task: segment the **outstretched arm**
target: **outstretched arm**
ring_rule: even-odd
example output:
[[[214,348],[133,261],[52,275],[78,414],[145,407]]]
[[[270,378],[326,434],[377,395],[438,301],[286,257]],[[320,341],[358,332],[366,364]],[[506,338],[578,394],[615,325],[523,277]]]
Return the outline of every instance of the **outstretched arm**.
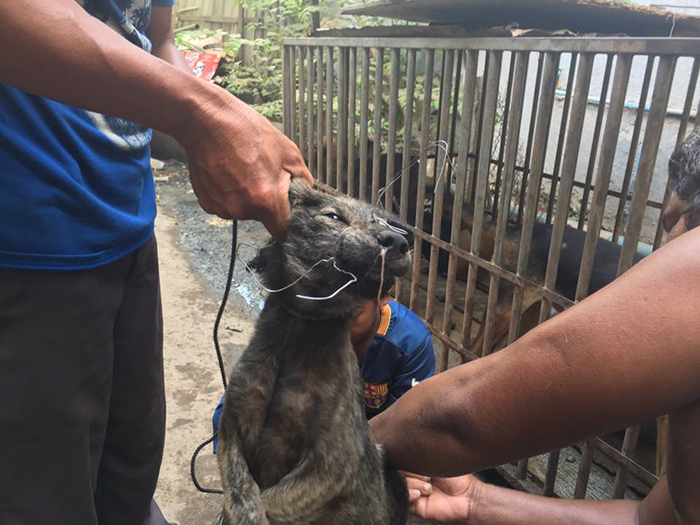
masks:
[[[677,412],[700,398],[700,353],[697,349],[700,333],[697,317],[700,308],[700,228],[678,238],[643,261],[614,283],[534,330],[509,347],[489,357],[453,369],[418,385],[370,423],[375,440],[384,444],[391,462],[401,469],[428,475],[454,476],[547,451],[607,431],[615,430],[662,414]]]
[[[0,38],[0,82],[67,104],[131,120],[162,131],[176,138],[188,152],[192,183],[203,209],[225,218],[233,217],[262,220],[275,237],[281,237],[289,208],[287,194],[290,174],[311,180],[297,147],[264,118],[227,92],[137,48],[108,27],[88,14],[73,0],[16,0],[0,3],[0,18],[3,22]]]

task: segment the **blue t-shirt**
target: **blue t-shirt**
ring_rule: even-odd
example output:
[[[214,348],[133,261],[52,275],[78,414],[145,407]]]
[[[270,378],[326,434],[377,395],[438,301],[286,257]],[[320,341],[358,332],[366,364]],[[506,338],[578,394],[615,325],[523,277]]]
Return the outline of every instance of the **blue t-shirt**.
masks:
[[[156,210],[154,183],[150,168],[150,130],[128,121],[87,111],[35,96],[0,83],[0,267],[69,270],[94,267],[109,263],[138,248],[151,237]],[[139,32],[144,34],[150,23],[151,5],[172,6],[175,0],[79,0],[84,8],[95,17],[114,27],[116,21],[109,17],[107,3],[117,6]],[[143,36],[144,48],[150,52],[150,42]]]
[[[416,384],[434,375],[435,371],[435,358],[431,333],[418,316],[404,305],[390,300],[383,309],[377,333],[361,364],[361,375],[363,383],[365,412],[368,419],[382,412]],[[225,395],[216,407],[213,417],[214,434],[218,432]],[[215,454],[219,440],[215,438],[213,444]]]

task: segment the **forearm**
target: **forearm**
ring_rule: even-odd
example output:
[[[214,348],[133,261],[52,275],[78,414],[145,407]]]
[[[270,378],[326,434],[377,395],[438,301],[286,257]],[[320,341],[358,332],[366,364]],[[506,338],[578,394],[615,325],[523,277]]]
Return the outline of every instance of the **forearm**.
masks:
[[[637,517],[639,502],[624,500],[601,501],[579,500],[563,500],[532,495],[491,485],[481,485],[473,509],[468,521],[469,525],[592,525],[634,525],[638,523]]]
[[[700,396],[700,353],[696,352],[700,333],[696,317],[700,301],[695,291],[700,282],[700,270],[696,262],[700,254],[700,230],[695,230],[672,242],[605,289],[534,330],[503,351],[441,374],[413,388],[387,411],[370,421],[375,440],[384,444],[389,458],[398,468],[426,475],[454,476],[550,450],[607,431],[618,429],[658,415],[676,412]]]
[[[104,24],[88,14],[73,0],[18,0],[10,2],[0,2],[0,17],[3,21],[3,30],[0,34],[0,81],[26,91],[71,105],[128,119],[166,132],[181,140],[186,138],[184,131],[192,132],[186,121],[195,109],[235,106],[237,100],[218,88],[202,81],[184,71],[137,48]]]
[[[172,40],[155,43],[154,44],[152,52],[153,56],[157,57],[180,70],[187,73],[192,74],[192,71],[184,58]]]

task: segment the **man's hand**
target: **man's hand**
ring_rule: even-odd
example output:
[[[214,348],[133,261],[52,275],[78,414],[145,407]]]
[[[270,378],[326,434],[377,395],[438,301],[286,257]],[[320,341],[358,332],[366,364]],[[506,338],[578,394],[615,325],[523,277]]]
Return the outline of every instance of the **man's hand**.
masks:
[[[481,482],[471,475],[453,478],[427,478],[405,473],[409,494],[410,511],[414,514],[425,519],[442,523],[458,523],[467,525],[475,521],[470,521],[474,516],[474,509]]]
[[[188,153],[190,176],[193,188],[203,209],[222,218],[253,219],[261,221],[276,240],[282,240],[289,211],[288,193],[291,177],[301,177],[313,185],[313,180],[296,145],[279,131],[266,119],[242,102],[226,94],[225,107],[204,107],[196,118],[197,122],[180,141]]]

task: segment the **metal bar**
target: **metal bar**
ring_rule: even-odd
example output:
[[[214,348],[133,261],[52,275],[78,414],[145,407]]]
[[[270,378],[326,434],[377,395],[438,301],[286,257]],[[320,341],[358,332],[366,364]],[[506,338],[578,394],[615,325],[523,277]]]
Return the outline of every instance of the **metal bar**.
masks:
[[[506,235],[506,229],[509,218],[509,208],[512,195],[516,162],[519,149],[519,141],[529,62],[529,52],[516,52],[514,61],[515,65],[510,114],[512,114],[512,120],[507,130],[505,158],[505,174],[499,202],[499,211],[497,216],[496,235],[492,262],[500,268],[502,261]],[[500,276],[491,272],[484,331],[484,345],[481,354],[491,352],[493,342],[493,324],[500,287]]]
[[[308,61],[307,72],[308,90],[307,94],[308,98],[307,104],[308,108],[307,113],[307,131],[308,135],[307,146],[307,161],[308,167],[311,173],[314,173],[316,164],[314,144],[314,132],[315,134],[314,124],[314,48],[308,48]]]
[[[296,94],[296,49],[293,45],[287,47],[289,53],[287,65],[288,85],[290,90],[289,105],[290,129],[291,133],[290,137],[293,142],[298,143],[297,124],[296,103],[297,99]]]
[[[498,159],[498,163],[493,200],[494,204],[491,211],[493,218],[497,218],[499,213],[499,208],[497,204],[499,201],[503,172],[503,167],[508,126],[510,115],[510,103],[512,95],[513,83],[515,65],[514,52],[509,55],[509,68],[503,114],[501,121],[501,129]]]
[[[395,163],[396,147],[397,122],[398,118],[398,98],[400,74],[400,48],[393,48],[391,51],[391,75],[389,101],[389,125],[387,147],[387,156],[385,182],[385,206],[387,211],[392,211],[394,208],[394,187],[393,180],[397,176]]]
[[[533,95],[533,99],[530,117],[525,159],[523,165],[524,170],[522,175],[520,193],[518,203],[517,223],[522,223],[529,175],[531,171],[531,159],[535,129],[537,120],[536,117],[538,109],[540,94],[544,61],[542,53],[538,57],[538,64]]]
[[[338,121],[337,125],[338,133],[338,142],[336,160],[336,175],[337,187],[342,193],[347,193],[344,167],[346,160],[345,150],[347,142],[348,120],[348,48],[339,48],[338,53]]]
[[[409,195],[411,177],[410,164],[412,160],[411,152],[412,146],[413,122],[413,110],[415,87],[415,81],[416,49],[408,49],[408,55],[406,81],[406,102],[404,120],[404,135],[401,172],[401,177],[398,182],[400,185],[400,200],[399,215],[405,223],[408,219]],[[401,302],[404,292],[404,280],[402,279],[396,283],[396,299]]]
[[[333,131],[334,93],[334,70],[333,47],[329,46],[327,49],[326,74],[326,127],[325,131],[326,147],[326,174],[325,181],[330,185],[337,187],[334,160],[334,135]]]
[[[287,137],[291,137],[291,119],[290,112],[291,105],[290,82],[289,78],[291,73],[289,62],[290,58],[289,47],[284,45],[283,50],[283,126],[284,133]]]
[[[633,132],[630,143],[630,149],[620,194],[621,194],[613,230],[612,242],[617,243],[621,234],[623,217],[624,217],[631,180],[632,175],[636,164],[638,143],[642,128],[646,107],[646,103],[650,86],[655,58],[650,56],[647,60],[646,68],[641,90],[639,104],[635,121]]]
[[[586,441],[581,445],[582,449],[582,455],[576,483],[574,491],[574,499],[585,499],[589,480],[595,450],[593,441]]]
[[[580,138],[582,133],[585,117],[594,61],[594,55],[586,54],[581,57],[580,63],[576,76],[575,95],[573,99],[571,115],[566,141],[561,174],[561,182],[553,224],[550,246],[544,284],[545,288],[553,290],[555,287],[565,228],[567,224],[569,204],[572,194],[581,142]],[[543,489],[543,495],[553,495],[560,450],[550,452],[547,472]],[[548,300],[544,299],[541,306],[539,320],[540,324],[550,316],[551,304]]]
[[[585,182],[584,193],[582,198],[578,225],[578,229],[583,229],[585,222],[592,178],[595,167],[599,141],[601,132],[606,105],[608,88],[612,70],[613,60],[613,56],[608,54],[606,62],[606,67],[603,79],[600,98],[601,102],[599,105],[590,152],[589,161]]]
[[[434,49],[424,50],[425,58],[425,70],[423,90],[423,100],[421,120],[419,174],[415,226],[415,230],[422,232],[424,219],[424,209],[419,205],[425,201],[426,171],[427,167],[427,149],[429,134],[434,63]],[[414,253],[411,284],[410,307],[414,312],[417,306],[420,271],[421,237],[417,234],[414,238]]]
[[[353,197],[357,197],[355,189],[355,165],[356,109],[357,73],[357,48],[350,48],[349,65],[349,120],[348,125],[347,166],[348,194]]]
[[[453,153],[455,150],[455,146],[457,126],[457,121],[459,110],[460,90],[462,71],[462,65],[463,53],[456,51],[457,63],[455,77],[452,110],[452,115],[450,127],[450,134],[448,151],[450,152],[451,158],[455,158]],[[452,180],[452,172],[451,165],[448,165],[446,174],[447,180]]]
[[[698,56],[697,38],[669,38],[665,37],[645,38],[613,37],[579,37],[575,38],[561,37],[505,38],[430,38],[356,37],[315,37],[313,38],[293,38],[283,39],[284,45],[337,46],[371,48],[400,46],[405,48],[422,49],[479,49],[508,51],[557,52],[647,54],[665,54],[679,56]]]
[[[576,292],[576,300],[583,300],[588,294],[588,290],[592,274],[596,248],[600,235],[606,199],[611,177],[621,124],[626,94],[628,87],[633,57],[629,55],[618,55],[610,103],[609,105],[596,177],[592,205],[588,220],[588,226],[580,269]]]
[[[475,256],[479,257],[485,210],[485,202],[489,176],[491,154],[494,134],[500,82],[502,59],[502,51],[491,51],[488,58],[489,66],[489,75],[486,79],[486,97],[483,108],[483,120],[484,124],[478,160],[476,190],[474,204],[474,214],[471,235],[471,245],[470,252]],[[475,304],[475,293],[478,268],[471,264],[468,271],[462,331],[462,346],[469,346],[471,339],[472,318]]]
[[[676,143],[676,147],[682,142],[685,137],[695,94],[695,91],[700,71],[700,59],[696,58],[694,62],[690,77],[683,111],[679,127]],[[654,251],[660,247],[663,235],[663,223],[660,216],[657,224],[657,228],[653,245]],[[665,209],[672,192],[672,180],[668,178],[663,201],[662,210]]]
[[[550,193],[547,211],[546,223],[550,224],[552,218],[561,164],[564,144],[572,96],[572,92],[577,63],[578,55],[572,54],[570,59],[569,70],[569,77],[567,83],[564,105],[562,111],[562,115],[553,171],[553,176],[550,187]]]
[[[367,190],[367,170],[368,140],[368,118],[369,94],[370,48],[363,48],[363,54],[361,80],[361,101],[360,124],[360,162],[359,185],[359,191],[358,198],[365,201],[369,201]]]
[[[465,197],[469,148],[471,140],[474,100],[476,90],[478,63],[478,51],[470,50],[466,52],[463,94],[462,98],[463,106],[459,130],[460,136],[459,149],[457,158],[456,177],[452,217],[451,240],[452,245],[458,246],[461,229],[462,203]],[[451,333],[453,304],[455,299],[455,285],[459,259],[450,251],[446,286],[445,305],[442,330],[448,337]]]
[[[440,103],[440,124],[438,132],[438,141],[447,142],[450,122],[449,117],[455,54],[454,50],[445,50],[443,57],[443,76],[442,81],[444,86]],[[434,180],[433,203],[432,213],[433,217],[432,230],[433,234],[439,237],[441,228],[443,203],[445,187],[448,182],[443,172],[447,164],[450,152],[440,149],[435,161],[439,171],[437,176]],[[432,323],[434,315],[436,294],[435,289],[437,277],[439,249],[432,244],[430,254],[426,311],[425,319]],[[444,370],[447,366],[447,352],[443,351],[438,357],[438,370]]]
[[[372,184],[372,189],[371,200],[372,204],[377,204],[378,192],[380,187],[381,173],[381,123],[383,100],[382,94],[383,84],[383,64],[384,52],[383,48],[376,49],[375,72],[374,118],[373,155]]]
[[[617,470],[614,484],[612,497],[616,499],[623,498],[627,487],[627,481],[629,474],[629,469],[626,465],[620,464]],[[622,448],[622,455],[629,457],[633,457],[635,453],[641,427],[639,424],[625,433]]]
[[[413,111],[416,75],[416,49],[409,49],[408,54],[407,73],[405,123],[401,173],[402,176],[400,180],[401,196],[400,217],[405,223],[408,219],[408,211],[410,180],[410,164],[412,160],[411,150],[412,146],[413,126]]]
[[[444,96],[445,82],[446,51],[442,49],[441,56],[441,71],[439,75],[440,82],[439,97],[440,106],[438,110],[435,143],[435,150],[434,157],[435,161],[433,165],[433,181],[435,181],[437,177],[438,167],[438,163],[437,163],[439,152],[438,142],[440,138],[440,131],[442,128],[442,121],[441,123],[442,115],[441,104]]]
[[[479,94],[479,100],[478,109],[479,117],[476,123],[476,133],[475,137],[473,171],[471,189],[471,194],[469,200],[470,204],[475,203],[476,190],[477,182],[476,182],[478,170],[480,145],[482,141],[482,136],[484,121],[484,108],[486,96],[486,90],[483,84],[489,75],[489,56],[488,52],[485,52],[481,90]],[[489,159],[491,159],[491,152],[489,152]]]
[[[324,121],[323,98],[323,72],[323,47],[318,47],[316,82],[317,92],[317,118],[316,129],[317,165],[317,169],[316,178],[320,181],[324,181],[325,166],[324,161],[325,161],[323,141],[324,137]]]
[[[537,209],[537,201],[546,155],[546,148],[556,85],[556,75],[559,58],[559,53],[545,53],[541,92],[534,139],[531,178],[529,180],[519,247],[517,274],[523,276],[527,274],[529,253]],[[518,337],[523,304],[523,289],[516,288],[514,295],[509,334],[509,343],[513,342]]]
[[[659,62],[653,95],[642,148],[635,189],[630,209],[630,213],[623,247],[618,268],[618,274],[622,274],[631,267],[641,231],[648,196],[662,132],[676,64],[677,56],[662,56]]]
[[[299,127],[299,149],[303,157],[306,151],[306,87],[305,64],[305,50],[303,47],[299,47],[298,51],[299,63]]]

